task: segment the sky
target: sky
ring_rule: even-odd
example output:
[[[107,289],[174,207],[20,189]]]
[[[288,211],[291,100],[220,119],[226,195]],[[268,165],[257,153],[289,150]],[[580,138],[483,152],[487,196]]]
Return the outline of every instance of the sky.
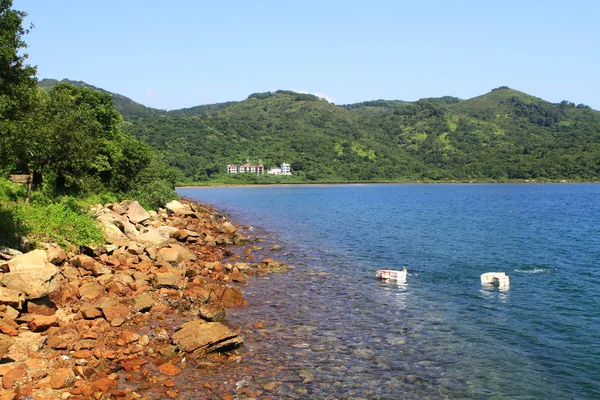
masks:
[[[426,97],[453,96],[466,99],[482,95],[499,86],[507,86],[552,102],[567,100],[600,110],[600,34],[600,1],[596,0],[436,0],[409,1],[397,0],[305,0],[301,1],[269,0],[173,0],[169,1],[143,0],[13,0],[13,8],[29,13],[24,23],[35,26],[25,38],[29,63],[38,67],[38,78],[78,80],[128,97],[147,106],[167,110],[221,102],[243,100],[253,93],[283,89],[316,94],[336,104],[346,104],[379,99],[414,101]]]

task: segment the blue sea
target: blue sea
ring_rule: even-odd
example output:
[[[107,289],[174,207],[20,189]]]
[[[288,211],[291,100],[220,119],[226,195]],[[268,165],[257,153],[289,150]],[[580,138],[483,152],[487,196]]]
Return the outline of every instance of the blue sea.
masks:
[[[262,237],[264,247],[276,243],[283,247],[269,256],[294,264],[296,270],[255,279],[243,289],[251,307],[230,312],[230,324],[246,326],[257,320],[264,323],[248,331],[242,361],[217,379],[232,390],[252,389],[262,394],[261,398],[365,399],[600,399],[600,184],[372,184],[352,185],[181,188],[178,193],[214,205],[240,224],[249,226],[248,234]],[[401,285],[375,280],[376,269],[403,269],[409,270],[407,284]],[[511,278],[508,290],[481,286],[480,275],[486,272],[505,272]],[[206,378],[199,373],[189,377],[188,397]]]

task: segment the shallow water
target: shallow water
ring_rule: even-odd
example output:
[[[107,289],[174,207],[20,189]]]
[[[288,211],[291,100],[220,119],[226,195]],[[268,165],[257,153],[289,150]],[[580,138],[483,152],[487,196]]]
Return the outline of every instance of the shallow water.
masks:
[[[259,390],[262,398],[435,398],[545,398],[600,398],[600,276],[598,254],[600,247],[600,185],[587,184],[535,185],[472,185],[362,185],[193,188],[179,189],[180,194],[215,205],[243,224],[251,224],[264,240],[284,246],[276,256],[298,267],[289,273],[255,279],[244,290],[251,307],[229,312],[231,323],[246,326],[249,322],[264,321],[264,328],[251,328],[241,362],[220,372],[185,371],[188,385],[182,389],[183,398],[200,398],[203,383],[217,381],[230,391]],[[512,278],[507,292],[480,286],[480,273],[503,270]],[[400,269],[405,266],[410,270],[406,286],[375,281],[376,268]]]

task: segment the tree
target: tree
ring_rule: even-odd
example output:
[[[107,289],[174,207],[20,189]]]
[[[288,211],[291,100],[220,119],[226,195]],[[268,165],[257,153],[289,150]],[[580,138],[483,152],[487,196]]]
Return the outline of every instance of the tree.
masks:
[[[28,118],[38,101],[37,90],[36,68],[26,64],[27,54],[20,52],[27,46],[22,37],[30,31],[22,27],[23,19],[27,14],[23,11],[12,10],[12,0],[0,0],[0,162],[3,167],[25,173],[29,168],[27,160],[28,154],[27,148],[22,146],[28,129]]]

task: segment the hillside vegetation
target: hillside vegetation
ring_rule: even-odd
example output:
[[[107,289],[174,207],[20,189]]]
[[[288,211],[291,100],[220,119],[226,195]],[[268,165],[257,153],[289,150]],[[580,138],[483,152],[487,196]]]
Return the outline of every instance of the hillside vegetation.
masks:
[[[241,101],[158,113],[141,118],[125,109],[120,109],[125,119],[125,131],[163,153],[168,163],[181,171],[180,180],[184,182],[275,182],[277,178],[235,177],[225,175],[225,165],[250,159],[255,162],[261,159],[268,168],[284,162],[290,162],[295,176],[286,181],[426,181],[597,180],[600,173],[600,113],[582,104],[576,105],[567,101],[555,104],[506,87],[501,87],[479,97],[463,100],[454,97],[428,98],[413,102],[393,100],[378,100],[342,106],[335,105],[315,96],[287,91],[256,93]]]

